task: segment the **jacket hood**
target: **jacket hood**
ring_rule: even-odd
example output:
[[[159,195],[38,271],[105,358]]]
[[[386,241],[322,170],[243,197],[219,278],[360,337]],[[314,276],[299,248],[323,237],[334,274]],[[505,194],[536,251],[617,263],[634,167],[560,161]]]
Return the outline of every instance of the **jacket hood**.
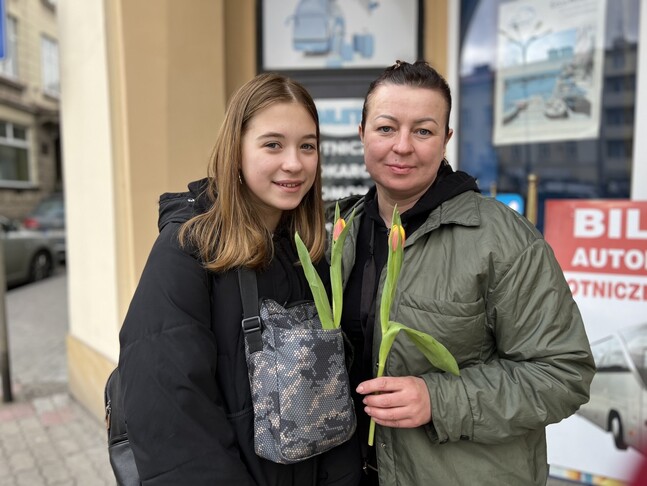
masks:
[[[436,180],[414,206],[402,214],[403,222],[413,220],[416,228],[423,222],[431,211],[446,201],[465,192],[480,192],[476,179],[463,171],[454,171],[448,163],[440,167]],[[325,208],[327,221],[332,221],[334,213],[335,204],[339,204],[342,216],[348,216],[353,208],[364,210],[377,221],[382,221],[377,208],[376,187],[372,186],[365,195],[352,195],[337,201],[327,202]],[[371,210],[370,205],[376,206]]]
[[[206,194],[206,190],[208,186],[208,177],[200,180],[192,182],[188,184],[188,191],[177,193],[165,193],[160,196],[159,203],[159,209],[158,228],[160,232],[168,223],[176,223],[181,224],[187,221],[193,217],[204,212],[209,208],[211,204]]]
[[[465,192],[480,192],[475,179],[467,173],[460,171],[454,171],[448,164],[440,167],[435,181],[412,207],[400,215],[407,234],[413,233],[426,222],[431,212],[445,202]],[[365,197],[365,211],[367,216],[379,225],[384,224],[379,212],[377,191],[374,185],[367,193]]]

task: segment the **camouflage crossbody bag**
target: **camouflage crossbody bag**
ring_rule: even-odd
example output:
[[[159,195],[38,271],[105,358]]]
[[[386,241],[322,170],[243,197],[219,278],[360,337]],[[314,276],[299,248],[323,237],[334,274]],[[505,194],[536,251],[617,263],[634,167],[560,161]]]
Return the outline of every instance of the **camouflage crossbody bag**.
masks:
[[[255,271],[240,268],[238,275],[244,314],[242,323],[245,340],[245,351],[254,411],[254,445],[256,454],[277,463],[288,464],[295,463],[324,452],[348,440],[355,431],[356,421],[345,362],[344,341],[341,329],[323,330],[313,302],[305,302],[285,307],[270,299],[258,300]]]

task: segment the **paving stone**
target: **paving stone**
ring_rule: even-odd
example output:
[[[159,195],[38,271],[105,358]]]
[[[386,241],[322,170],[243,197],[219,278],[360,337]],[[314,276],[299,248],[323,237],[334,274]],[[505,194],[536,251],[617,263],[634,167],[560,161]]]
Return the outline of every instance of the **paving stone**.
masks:
[[[67,469],[64,464],[60,460],[55,462],[51,462],[44,464],[40,467],[41,474],[46,480],[46,484],[54,484],[61,483],[65,481],[71,481],[72,479]]]
[[[42,485],[51,486],[81,485],[86,486],[114,486],[115,480],[109,462],[103,424],[92,416],[79,404],[66,393],[58,392],[48,397],[40,397],[18,403],[0,404],[0,486],[38,486]]]
[[[19,474],[16,474],[16,486],[45,486],[46,484],[45,478],[42,476],[38,470],[33,470],[20,472]]]
[[[8,460],[10,467],[14,473],[31,470],[35,469],[35,460],[32,454],[27,450],[23,451],[16,452],[10,455],[9,456]]]

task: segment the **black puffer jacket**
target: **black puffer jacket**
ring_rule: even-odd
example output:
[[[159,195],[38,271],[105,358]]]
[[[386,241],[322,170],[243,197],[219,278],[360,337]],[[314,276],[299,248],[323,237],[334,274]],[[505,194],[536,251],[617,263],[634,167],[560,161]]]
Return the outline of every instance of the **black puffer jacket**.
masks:
[[[241,327],[242,309],[236,271],[214,274],[206,271],[192,254],[179,246],[176,235],[180,225],[194,215],[205,210],[207,202],[200,197],[207,180],[189,184],[189,193],[163,194],[160,200],[159,236],[152,249],[120,333],[121,350],[119,364],[128,431],[142,483],[146,485],[210,485],[261,486],[356,485],[360,474],[359,444],[351,441],[313,459],[294,465],[279,465],[258,457],[253,450],[253,413]],[[275,256],[268,268],[257,275],[259,296],[285,303],[312,297],[302,271],[294,267],[297,257],[288,234],[275,236]]]

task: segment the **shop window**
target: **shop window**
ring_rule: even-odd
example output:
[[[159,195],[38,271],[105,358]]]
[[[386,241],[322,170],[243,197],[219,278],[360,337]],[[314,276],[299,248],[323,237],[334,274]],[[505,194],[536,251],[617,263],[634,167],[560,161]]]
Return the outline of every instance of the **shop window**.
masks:
[[[29,154],[27,136],[28,132],[26,128],[6,121],[0,121],[0,185],[4,185],[14,183],[24,183],[30,181],[29,158]]]
[[[10,78],[18,78],[17,45],[17,20],[13,17],[8,15],[6,19],[5,56],[3,60],[0,60],[0,74]]]
[[[493,181],[498,192],[514,192],[526,197],[530,173],[538,175],[538,229],[543,230],[544,200],[564,198],[628,198],[631,185],[631,169],[638,45],[641,0],[616,0],[607,3],[604,15],[599,15],[595,7],[598,2],[581,2],[581,9],[592,8],[570,18],[565,12],[570,2],[487,0],[461,0],[459,79],[458,99],[453,100],[460,115],[456,128],[458,136],[458,167],[483,181]],[[475,130],[476,119],[479,125],[489,129]],[[609,174],[613,174],[613,185],[608,184]],[[471,119],[470,125],[464,125],[463,119]]]

